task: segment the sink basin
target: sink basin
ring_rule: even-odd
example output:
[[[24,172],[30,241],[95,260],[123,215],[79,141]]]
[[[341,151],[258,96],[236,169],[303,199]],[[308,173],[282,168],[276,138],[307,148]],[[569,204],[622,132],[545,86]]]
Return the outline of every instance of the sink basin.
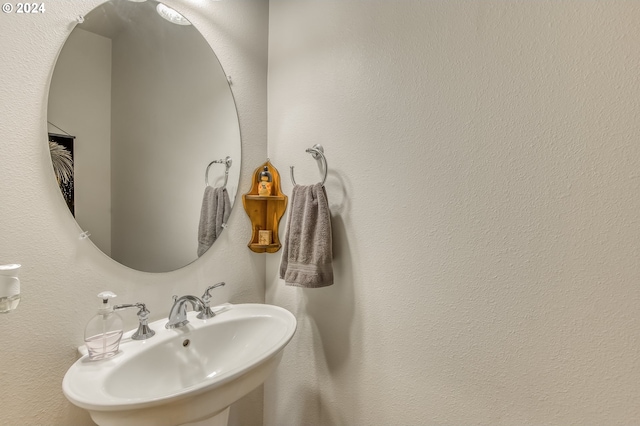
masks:
[[[176,329],[165,329],[166,318],[149,324],[157,335],[144,341],[136,341],[129,339],[134,330],[124,334],[119,351],[114,357],[92,362],[86,354],[69,368],[63,380],[63,393],[72,403],[89,411],[93,420],[99,425],[171,426],[204,421],[208,424],[225,424],[229,406],[260,385],[279,364],[283,349],[293,336],[296,328],[296,319],[290,312],[280,307],[263,304],[229,304],[213,309],[218,312],[214,318],[206,320],[196,319],[197,312],[188,312],[189,325]]]

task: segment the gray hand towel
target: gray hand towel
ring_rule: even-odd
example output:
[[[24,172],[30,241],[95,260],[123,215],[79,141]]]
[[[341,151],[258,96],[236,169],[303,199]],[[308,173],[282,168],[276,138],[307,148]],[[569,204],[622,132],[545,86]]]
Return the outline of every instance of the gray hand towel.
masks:
[[[231,210],[229,197],[226,188],[215,188],[207,186],[204,192],[198,232],[198,248],[197,253],[198,257],[205,253],[220,235],[223,229],[223,224],[226,224]]]
[[[291,204],[288,217],[280,270],[280,278],[284,279],[286,285],[310,288],[317,288],[333,285],[332,251],[332,238],[330,214],[326,193],[321,183],[309,186],[295,185],[291,197]]]

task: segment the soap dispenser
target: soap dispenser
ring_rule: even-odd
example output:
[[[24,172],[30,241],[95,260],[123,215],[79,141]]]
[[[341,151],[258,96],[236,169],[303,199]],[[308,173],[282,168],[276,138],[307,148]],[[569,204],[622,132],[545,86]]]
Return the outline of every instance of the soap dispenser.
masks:
[[[110,303],[110,299],[117,297],[113,292],[105,291],[98,294],[98,297],[103,301],[97,314],[87,325],[85,331],[85,343],[91,360],[98,360],[108,358],[114,356],[118,351],[121,338],[123,334],[123,322],[120,316],[114,312],[114,308]]]

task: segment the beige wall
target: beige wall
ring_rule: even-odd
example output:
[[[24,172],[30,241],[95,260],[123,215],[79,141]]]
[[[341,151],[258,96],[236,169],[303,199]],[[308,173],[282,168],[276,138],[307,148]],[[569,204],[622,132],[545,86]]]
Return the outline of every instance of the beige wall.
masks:
[[[74,407],[62,396],[61,383],[65,371],[76,359],[76,347],[82,343],[84,326],[95,312],[98,291],[111,288],[118,296],[119,303],[140,301],[147,302],[153,320],[167,316],[173,294],[200,294],[206,285],[222,280],[229,284],[216,293],[214,302],[259,302],[264,300],[264,256],[255,255],[245,248],[251,234],[243,208],[235,208],[222,238],[202,258],[185,268],[166,274],[141,273],[120,266],[102,254],[90,241],[77,239],[81,229],[71,219],[53,178],[46,141],[47,98],[52,69],[59,51],[70,31],[75,17],[86,13],[101,1],[61,0],[49,5],[43,15],[0,14],[0,100],[0,220],[0,263],[21,262],[22,302],[16,312],[1,317],[3,348],[0,352],[1,385],[0,392],[2,423],[14,425],[90,425],[91,421],[85,411]],[[248,178],[255,167],[266,159],[266,77],[267,3],[261,0],[234,2],[210,2],[188,5],[181,0],[166,0],[166,4],[182,11],[200,30],[216,52],[226,72],[234,78],[233,92],[238,106],[244,147],[240,188],[250,188]],[[260,425],[262,417],[262,393],[259,389],[231,410],[231,425]],[[128,329],[135,325],[135,312],[123,314]],[[242,268],[228,267],[240,264]]]
[[[457,1],[271,0],[269,28],[269,156],[286,177],[288,165],[295,165],[298,184],[318,181],[318,167],[304,148],[323,143],[330,166],[327,188],[333,221],[336,285],[315,291],[286,287],[276,277],[278,255],[268,258],[267,301],[289,308],[299,318],[299,327],[276,375],[265,386],[265,426],[300,425],[402,426],[481,424],[627,425],[640,423],[640,248],[640,74],[640,3],[632,1]],[[283,191],[292,191],[287,177]]]

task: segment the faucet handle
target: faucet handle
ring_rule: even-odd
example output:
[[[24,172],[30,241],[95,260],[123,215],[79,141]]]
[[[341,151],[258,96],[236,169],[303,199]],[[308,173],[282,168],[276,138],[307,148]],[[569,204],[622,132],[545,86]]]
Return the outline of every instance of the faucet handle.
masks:
[[[210,291],[215,288],[220,287],[225,285],[224,281],[207,287],[202,297],[203,304],[203,308],[197,316],[198,319],[209,319],[214,317],[215,313],[211,310],[210,305],[211,296]]]
[[[220,282],[206,288],[206,289],[202,297],[202,300],[206,303],[208,303],[211,298],[211,296],[210,291],[218,287],[225,286],[225,282]]]
[[[148,325],[148,319],[150,312],[146,307],[144,303],[126,304],[118,305],[114,306],[114,310],[117,310],[135,307],[139,309],[137,314],[139,321],[139,325],[138,329],[131,337],[132,340],[144,340],[148,338],[153,337],[155,333]]]

